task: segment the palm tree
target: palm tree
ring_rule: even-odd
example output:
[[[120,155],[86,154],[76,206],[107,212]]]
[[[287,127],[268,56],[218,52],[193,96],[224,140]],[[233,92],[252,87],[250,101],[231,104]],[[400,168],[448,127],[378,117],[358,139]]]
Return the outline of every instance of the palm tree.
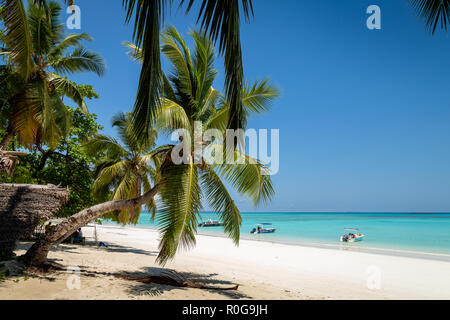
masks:
[[[195,159],[199,155],[194,155],[194,139],[182,141],[191,144],[187,163],[168,167],[165,173],[165,183],[160,187],[161,205],[158,215],[161,225],[162,237],[158,259],[162,263],[173,257],[179,247],[190,247],[195,244],[195,234],[198,223],[199,211],[202,207],[202,199],[205,198],[224,223],[225,232],[237,243],[239,243],[241,219],[240,212],[227,190],[226,183],[234,187],[240,194],[253,200],[255,205],[269,200],[273,194],[271,179],[266,174],[266,168],[259,162],[247,156],[242,152],[233,148],[234,155],[245,159],[245,164],[236,165],[223,163],[210,163],[207,158]],[[226,97],[212,87],[217,75],[214,65],[215,56],[213,42],[204,33],[190,32],[196,46],[191,53],[184,39],[175,28],[169,27],[162,35],[162,52],[171,63],[172,69],[169,76],[163,75],[164,89],[160,103],[161,107],[156,114],[156,126],[169,133],[182,128],[193,138],[195,124],[201,124],[203,132],[214,128],[225,134],[231,112],[231,104]],[[241,93],[243,109],[240,118],[246,121],[251,114],[265,112],[274,98],[279,97],[279,92],[265,80],[251,85],[245,85]],[[143,60],[143,51],[131,43],[125,44],[132,49],[129,54],[135,59]],[[211,139],[203,142],[203,148],[224,148]]]
[[[105,195],[109,196],[110,200],[120,200],[136,198],[152,189],[152,181],[159,181],[159,174],[157,170],[161,162],[159,155],[158,150],[153,150],[158,135],[156,130],[152,131],[151,139],[143,140],[137,140],[133,133],[133,125],[131,114],[120,113],[113,118],[113,127],[117,127],[120,142],[114,138],[103,135],[98,135],[91,139],[84,147],[89,154],[98,155],[100,151],[106,155],[97,162],[97,177],[94,183],[92,192],[97,199],[105,199]],[[123,224],[131,223],[136,224],[139,218],[141,211],[141,207],[121,210],[115,220]],[[146,205],[147,210],[152,212],[154,217],[156,211],[156,205],[153,198]]]
[[[160,176],[153,180],[154,187],[139,197],[128,200],[113,200],[82,211],[58,225],[53,232],[35,244],[26,254],[25,262],[36,265],[45,263],[48,250],[58,239],[108,212],[126,210],[144,205],[153,199],[157,193],[160,197],[160,204],[156,220],[160,224],[162,236],[158,261],[162,264],[173,258],[178,249],[194,246],[195,242],[195,235],[203,199],[207,201],[223,222],[225,231],[237,245],[239,241],[241,218],[240,212],[229,192],[227,185],[231,185],[242,195],[253,200],[255,205],[270,200],[274,192],[271,180],[264,165],[232,147],[233,155],[247,160],[243,164],[211,163],[205,158],[194,160],[194,153],[182,155],[188,160],[185,164],[175,165],[172,161],[172,153],[178,145],[164,145],[147,154],[147,161],[155,155],[159,155],[159,162],[155,167]],[[162,51],[174,67],[169,77],[163,75],[165,88],[160,102],[161,106],[156,115],[152,126],[166,131],[182,129],[191,134],[196,123],[201,123],[204,129],[215,128],[222,132],[226,129],[231,111],[230,102],[212,86],[217,73],[213,66],[215,57],[213,42],[202,33],[192,32],[195,42],[195,49],[191,53],[184,40],[174,28],[169,28],[162,36],[163,44]],[[241,117],[246,120],[250,115],[265,112],[271,103],[280,93],[266,80],[245,86],[241,94],[243,107]],[[204,148],[213,147],[224,148],[213,141],[205,141]],[[129,132],[132,141],[138,141],[134,129],[123,131]],[[139,60],[141,50],[133,50],[132,54]],[[120,153],[118,146],[111,146],[111,153]],[[105,174],[106,182],[114,175]],[[92,148],[102,149],[98,146],[94,142]],[[114,145],[115,141],[108,141],[107,145]],[[108,183],[98,183],[100,188]],[[111,180],[115,186],[120,178],[115,181]],[[120,163],[118,157],[110,156],[115,159]],[[188,143],[186,138],[181,145]],[[115,167],[109,167],[113,172]]]
[[[26,11],[22,1],[4,1],[3,15],[6,32],[1,32],[1,40],[3,47],[1,54],[7,59],[7,63],[4,67],[10,70],[8,78],[0,79],[7,83],[13,77],[15,82],[20,81],[14,93],[9,97],[11,108],[11,116],[8,122],[8,129],[1,144],[5,149],[17,131],[20,143],[28,146],[39,143],[44,140],[51,146],[55,146],[58,142],[60,137],[66,133],[69,125],[69,119],[62,99],[63,95],[70,98],[84,111],[88,111],[82,95],[77,89],[75,84],[61,75],[69,75],[80,72],[92,72],[100,76],[104,73],[105,66],[102,58],[97,54],[82,47],[81,42],[84,40],[91,41],[89,34],[71,34],[64,38],[64,26],[58,22],[61,9],[59,4],[52,1],[46,2],[47,11],[30,1]]]

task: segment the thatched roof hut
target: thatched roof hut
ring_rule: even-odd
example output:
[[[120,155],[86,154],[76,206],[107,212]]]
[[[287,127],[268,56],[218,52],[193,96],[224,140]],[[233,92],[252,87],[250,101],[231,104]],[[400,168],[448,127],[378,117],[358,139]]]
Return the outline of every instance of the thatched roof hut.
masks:
[[[46,221],[61,209],[61,206],[69,199],[69,190],[51,185],[44,186],[38,185],[0,184],[0,261],[12,255],[17,240],[32,233],[41,221]]]

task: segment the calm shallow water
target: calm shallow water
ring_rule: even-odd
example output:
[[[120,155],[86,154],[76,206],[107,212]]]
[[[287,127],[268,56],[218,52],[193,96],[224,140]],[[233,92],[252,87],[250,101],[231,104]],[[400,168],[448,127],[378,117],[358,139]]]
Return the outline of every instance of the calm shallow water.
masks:
[[[450,254],[450,213],[432,214],[383,213],[242,213],[243,223],[241,230],[242,239],[253,239],[265,241],[280,242],[297,244],[308,243],[327,245],[339,245],[339,239],[345,228],[359,228],[361,233],[367,235],[362,242],[349,244],[353,247],[364,248],[373,248],[416,251],[432,253]],[[250,231],[258,223],[272,223],[277,230],[274,234],[251,235]],[[152,224],[149,214],[144,213],[140,217],[138,227],[158,228],[157,222]],[[198,228],[198,234],[225,236],[222,227],[216,228]],[[202,213],[202,220],[212,219],[219,220],[214,213]]]

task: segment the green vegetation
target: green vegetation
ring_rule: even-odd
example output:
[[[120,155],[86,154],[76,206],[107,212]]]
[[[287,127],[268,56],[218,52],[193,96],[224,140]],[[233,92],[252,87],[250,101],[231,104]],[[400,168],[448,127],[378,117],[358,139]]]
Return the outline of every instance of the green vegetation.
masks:
[[[97,203],[91,192],[92,186],[95,179],[95,163],[100,153],[88,155],[83,148],[83,143],[85,143],[103,128],[97,123],[95,114],[86,114],[77,109],[66,107],[72,123],[68,136],[61,138],[55,150],[44,144],[33,147],[33,152],[28,155],[21,158],[12,177],[4,177],[1,181],[12,183],[37,184],[51,184],[70,189],[70,196],[69,200],[62,208],[58,215],[60,217],[68,217],[80,211]],[[16,144],[13,140],[12,145]],[[98,201],[103,199],[97,198]]]
[[[1,33],[2,56],[7,62],[0,68],[0,81],[2,85],[2,97],[1,101],[2,121],[6,129],[1,144],[4,149],[8,147],[11,140],[16,134],[20,143],[28,148],[45,142],[53,149],[57,147],[60,138],[68,134],[70,127],[70,118],[62,99],[67,97],[73,100],[83,112],[87,112],[85,97],[76,85],[61,75],[69,75],[81,72],[92,72],[98,75],[103,75],[105,67],[103,60],[99,55],[84,48],[81,41],[91,41],[89,34],[70,34],[64,38],[64,24],[60,23],[59,19],[61,8],[57,2],[49,1],[46,6],[47,10],[30,2],[26,11],[21,1],[6,1],[2,15],[6,31]]]
[[[0,174],[1,182],[37,184],[52,184],[69,188],[71,192],[69,200],[64,206],[58,216],[67,217],[95,203],[91,190],[95,175],[94,167],[96,155],[87,156],[81,145],[103,128],[96,121],[96,116],[87,112],[86,99],[95,99],[99,98],[91,86],[77,84],[62,76],[80,72],[92,72],[98,75],[103,75],[105,66],[100,55],[83,48],[82,42],[91,40],[88,34],[71,34],[64,37],[64,25],[58,20],[62,9],[57,2],[49,1],[44,9],[30,2],[26,10],[21,1],[5,1],[3,10],[4,30],[0,34],[0,53],[4,63],[0,68],[0,133],[1,147],[13,150],[26,147],[30,150],[30,155],[21,158],[12,178]],[[70,98],[78,107],[73,108],[63,104],[64,97]]]
[[[92,189],[94,197],[101,202],[106,198],[109,200],[120,200],[136,198],[152,189],[151,182],[159,180],[159,173],[157,169],[163,160],[158,152],[162,149],[152,150],[156,145],[157,133],[154,129],[149,139],[143,140],[136,139],[133,133],[133,123],[130,114],[126,114],[120,113],[114,117],[112,123],[117,129],[120,142],[114,138],[103,135],[97,135],[91,139],[85,146],[87,153],[97,158],[100,152],[105,155],[96,162],[96,167],[97,177],[93,184]],[[130,223],[137,224],[141,211],[141,207],[136,208],[131,208],[108,214],[107,217],[117,222],[124,224]],[[153,198],[145,205],[148,211],[156,215],[156,204]]]

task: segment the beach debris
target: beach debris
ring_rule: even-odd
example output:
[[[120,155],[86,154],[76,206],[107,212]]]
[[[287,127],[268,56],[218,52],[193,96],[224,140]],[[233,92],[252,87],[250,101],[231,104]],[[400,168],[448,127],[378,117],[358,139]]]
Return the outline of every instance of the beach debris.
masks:
[[[238,290],[239,285],[235,285],[228,287],[214,286],[206,285],[198,281],[189,279],[177,272],[173,270],[165,269],[167,270],[161,270],[159,275],[151,275],[143,277],[139,277],[120,274],[115,275],[116,278],[132,281],[135,281],[148,284],[153,283],[163,285],[167,285],[177,287],[192,288],[210,290],[221,290],[225,291]]]

